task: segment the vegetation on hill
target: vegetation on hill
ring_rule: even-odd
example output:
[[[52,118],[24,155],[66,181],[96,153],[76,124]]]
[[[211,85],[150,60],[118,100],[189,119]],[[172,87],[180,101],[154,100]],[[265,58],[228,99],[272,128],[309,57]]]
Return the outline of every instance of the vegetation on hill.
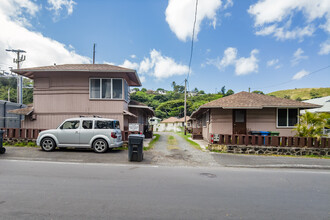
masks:
[[[143,88],[140,90],[136,87],[134,93],[131,93],[130,98],[133,100],[141,102],[155,109],[156,116],[162,119],[170,117],[184,117],[184,86],[177,85],[174,81],[172,84],[173,91],[165,91],[164,89],[160,88],[155,91],[149,90]],[[234,94],[234,91],[230,89],[227,92],[224,85],[220,92],[216,94],[207,94],[202,90],[195,89],[187,93],[187,114],[188,116],[194,111],[198,109],[201,105],[228,95]]]
[[[282,98],[286,98],[300,101],[305,100],[322,97],[326,96],[330,96],[330,88],[301,88],[299,89],[295,88],[297,89],[283,90],[277,91],[270,93],[266,94],[269,95],[270,95]]]

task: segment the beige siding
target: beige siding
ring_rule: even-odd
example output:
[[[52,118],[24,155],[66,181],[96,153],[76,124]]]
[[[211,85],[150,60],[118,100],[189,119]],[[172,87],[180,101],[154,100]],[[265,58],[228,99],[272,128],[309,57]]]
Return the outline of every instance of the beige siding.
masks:
[[[73,114],[40,114],[42,115],[37,115],[37,120],[32,121],[28,119],[28,117],[23,121],[22,126],[24,128],[46,129],[52,129],[56,128],[66,119],[70,118],[79,117],[79,115]],[[124,128],[124,122],[123,115],[121,114],[100,114],[99,116],[112,119],[116,119],[119,120],[120,124],[120,129],[123,130]],[[89,116],[93,116],[91,115],[86,115]]]
[[[255,109],[246,111],[247,131],[275,131],[280,132],[280,136],[294,136],[295,134],[292,127],[288,128],[277,128],[276,123],[276,108],[268,108],[264,109],[259,109],[261,110]],[[211,109],[210,114],[210,122],[209,127],[203,127],[203,135],[204,139],[209,139],[209,134],[215,133],[216,134],[233,134],[232,113],[233,109]]]
[[[211,114],[210,118],[211,122],[210,127],[210,135],[211,133],[228,134],[232,134],[232,126],[233,128],[232,121],[232,110],[230,109],[211,109]]]
[[[280,136],[294,136],[295,132],[291,130],[294,128],[277,128],[276,125],[277,121],[276,120],[276,109],[274,108],[265,108],[267,109],[253,110],[247,110],[247,130],[250,131],[275,131],[280,132]]]
[[[88,72],[84,73],[68,72],[67,73],[59,72],[58,73],[48,74],[44,74],[39,78],[37,72],[34,81],[34,113],[36,116],[36,120],[30,121],[28,116],[21,126],[24,128],[34,128],[47,129],[56,127],[65,119],[73,117],[79,117],[80,115],[89,116],[96,115],[108,118],[119,119],[122,131],[124,128],[124,123],[123,110],[128,110],[128,103],[124,100],[95,100],[89,99],[89,78],[98,77],[111,78],[120,78],[121,74],[119,73],[108,74],[100,73],[92,73]]]

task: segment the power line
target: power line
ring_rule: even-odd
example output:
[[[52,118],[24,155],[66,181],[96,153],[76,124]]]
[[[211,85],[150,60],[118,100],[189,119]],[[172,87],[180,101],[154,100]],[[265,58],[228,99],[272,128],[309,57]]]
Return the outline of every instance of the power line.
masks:
[[[189,68],[188,72],[187,79],[188,80],[191,69],[191,65],[193,53],[194,40],[195,32],[195,28],[197,16],[198,0],[196,0],[195,12],[194,19],[193,29],[191,45],[191,49],[189,63]]]
[[[189,67],[187,77],[185,80],[184,104],[184,135],[186,135],[186,127],[187,121],[186,123],[187,106],[187,83],[191,69],[191,65],[193,53],[194,40],[195,30],[196,20],[197,16],[198,0],[196,0],[195,13],[194,17],[193,30],[191,40],[191,47],[189,63]]]
[[[291,80],[283,82],[278,84],[274,84],[269,86],[264,87],[260,87],[257,89],[262,89],[274,87],[287,84],[295,80],[293,79],[291,79]],[[307,75],[309,76],[313,74],[317,73],[328,68],[330,68],[330,65],[327,66],[322,68],[321,68],[310,73]]]

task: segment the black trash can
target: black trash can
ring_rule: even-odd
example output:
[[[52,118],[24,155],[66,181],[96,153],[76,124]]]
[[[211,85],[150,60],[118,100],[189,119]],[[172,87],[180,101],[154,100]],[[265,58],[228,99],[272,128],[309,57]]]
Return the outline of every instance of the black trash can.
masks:
[[[129,161],[137,161],[139,162],[143,160],[143,145],[144,135],[136,134],[132,134],[128,136],[128,157]]]
[[[0,154],[4,154],[6,151],[6,150],[3,146],[3,134],[6,132],[2,130],[0,130]]]
[[[260,131],[250,131],[249,134],[252,135],[261,135]]]

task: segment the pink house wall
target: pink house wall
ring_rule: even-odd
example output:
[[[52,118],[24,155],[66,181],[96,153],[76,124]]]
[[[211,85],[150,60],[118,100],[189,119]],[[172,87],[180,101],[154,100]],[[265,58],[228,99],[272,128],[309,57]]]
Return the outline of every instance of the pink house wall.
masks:
[[[295,132],[292,131],[293,127],[285,128],[278,128],[276,125],[277,121],[276,120],[276,108],[269,108],[265,109],[254,109],[246,111],[246,123],[247,131],[279,131],[281,136],[294,136]],[[232,122],[233,120],[232,113],[233,109],[222,109],[216,108],[214,109],[210,109],[210,121],[209,126],[203,128],[203,137],[206,141],[210,139],[209,135],[213,133],[218,134],[233,134],[233,126]]]
[[[96,115],[104,117],[116,119],[120,121],[121,130],[124,130],[124,121],[123,110],[128,110],[128,103],[124,100],[99,100],[89,99],[89,79],[94,77],[99,78],[116,78],[120,76],[118,73],[111,74],[97,73],[92,73],[88,72],[84,73],[79,73],[79,77],[77,77],[77,73],[71,72],[58,72],[60,73],[46,74],[44,72],[41,78],[36,73],[34,83],[34,113],[36,116],[36,120],[32,121],[27,116],[22,125],[23,128],[37,128],[44,129],[55,128],[65,119],[82,115],[89,116]]]

